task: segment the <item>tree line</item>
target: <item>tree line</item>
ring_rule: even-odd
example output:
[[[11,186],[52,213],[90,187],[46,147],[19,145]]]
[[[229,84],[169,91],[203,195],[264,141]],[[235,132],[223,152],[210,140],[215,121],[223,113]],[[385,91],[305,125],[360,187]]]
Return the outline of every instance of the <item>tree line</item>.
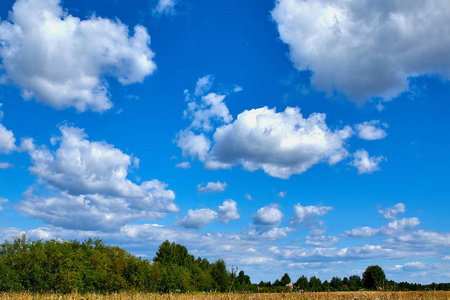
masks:
[[[309,280],[303,275],[294,284],[287,273],[282,278],[271,283],[262,281],[258,284],[253,284],[243,270],[234,269],[228,270],[224,259],[219,259],[211,264],[206,258],[196,257],[188,253],[187,248],[173,242],[165,241],[159,247],[155,257],[151,260],[137,257],[118,247],[107,246],[99,239],[88,239],[82,242],[76,241],[41,240],[29,242],[25,235],[0,244],[0,292],[13,291],[79,293],[95,292],[106,293],[124,291],[155,292],[200,292],[204,291],[235,292],[247,291],[252,292],[280,292],[292,289],[310,291],[376,289],[380,288],[395,290],[450,290],[450,284],[442,284],[422,285],[387,281],[381,268],[377,266],[369,266],[361,279],[357,274],[343,279],[334,276],[330,282],[321,280],[313,276]]]

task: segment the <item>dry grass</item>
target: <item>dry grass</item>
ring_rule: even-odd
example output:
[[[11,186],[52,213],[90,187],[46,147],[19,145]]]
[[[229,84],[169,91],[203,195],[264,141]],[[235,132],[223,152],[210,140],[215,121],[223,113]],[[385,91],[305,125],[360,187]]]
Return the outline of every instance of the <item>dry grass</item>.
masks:
[[[119,300],[117,299],[150,300],[230,300],[287,300],[291,299],[296,300],[340,300],[355,299],[360,300],[371,299],[382,300],[386,299],[399,300],[435,300],[450,300],[450,292],[434,291],[428,292],[340,292],[318,293],[289,293],[281,294],[240,294],[236,293],[224,294],[215,293],[195,294],[165,294],[133,293],[129,292],[110,294],[75,294],[77,293],[63,295],[59,294],[43,294],[21,293],[0,293],[0,300],[6,299],[31,300],[29,299],[54,300],[58,299],[65,300]]]

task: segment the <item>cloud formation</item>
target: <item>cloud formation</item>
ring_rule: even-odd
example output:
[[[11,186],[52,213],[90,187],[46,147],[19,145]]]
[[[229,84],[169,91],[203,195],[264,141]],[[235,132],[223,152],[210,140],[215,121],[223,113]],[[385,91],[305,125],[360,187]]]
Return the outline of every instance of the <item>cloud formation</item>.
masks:
[[[197,191],[201,192],[202,193],[220,193],[224,192],[227,186],[227,184],[226,182],[222,182],[218,181],[216,182],[209,182],[204,186],[200,185],[202,184],[197,185]]]
[[[64,125],[60,127],[61,135],[53,142],[59,142],[59,147],[55,152],[51,151],[45,146],[34,149],[30,154],[33,164],[29,171],[38,176],[38,181],[43,187],[30,188],[24,195],[24,200],[18,205],[18,209],[30,215],[37,217],[50,224],[73,229],[96,229],[106,231],[116,230],[121,226],[127,223],[138,220],[154,220],[170,212],[177,212],[178,208],[173,202],[175,198],[174,192],[166,189],[167,185],[157,180],[145,181],[138,185],[127,179],[128,170],[138,165],[138,160],[124,153],[111,145],[104,142],[90,142],[82,129]]]
[[[380,162],[385,160],[386,159],[382,156],[376,157],[369,157],[369,155],[367,151],[363,150],[357,150],[353,155],[354,159],[350,164],[358,169],[358,174],[365,174],[365,173],[369,174],[375,171],[376,171],[380,170],[379,166],[378,166]]]
[[[189,209],[186,216],[181,220],[180,225],[181,225],[187,228],[194,228],[196,229],[203,228],[217,220],[221,223],[227,224],[231,221],[240,219],[237,209],[237,204],[234,200],[228,199],[223,202],[223,205],[218,207],[217,211],[208,208],[204,209],[199,209],[195,210]]]
[[[374,97],[380,97],[386,100],[393,99],[408,88],[408,78],[428,74],[439,74],[445,80],[450,79],[450,59],[448,55],[450,48],[450,36],[447,29],[450,25],[449,17],[450,5],[446,0],[378,1],[340,0],[336,1],[320,0],[277,0],[275,8],[271,12],[272,18],[277,24],[280,37],[289,47],[291,60],[299,71],[312,70],[311,84],[317,89],[331,94],[336,90],[343,92],[350,100],[361,103]]]
[[[0,58],[4,81],[8,79],[21,87],[23,99],[34,99],[59,109],[73,107],[80,112],[88,110],[102,112],[112,107],[105,76],[112,76],[118,79],[121,84],[129,84],[143,81],[146,76],[154,72],[156,66],[153,61],[154,53],[149,49],[150,37],[146,29],[140,25],[134,26],[134,35],[130,37],[128,27],[118,20],[114,21],[94,16],[86,20],[82,20],[67,13],[60,5],[60,0],[16,0],[8,21],[3,21],[0,25]]]
[[[363,124],[358,124],[356,125],[356,129],[358,133],[359,138],[366,140],[373,140],[382,139],[386,137],[387,135],[386,131],[382,128],[380,128],[380,121],[378,120],[372,120],[374,121],[366,122],[361,123]],[[382,124],[383,128],[384,127],[388,126],[386,124]]]

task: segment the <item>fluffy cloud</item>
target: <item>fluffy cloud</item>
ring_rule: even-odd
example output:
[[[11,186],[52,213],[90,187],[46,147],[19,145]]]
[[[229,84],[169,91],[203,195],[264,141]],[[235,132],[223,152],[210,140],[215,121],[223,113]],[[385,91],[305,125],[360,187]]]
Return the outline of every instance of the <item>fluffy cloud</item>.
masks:
[[[15,150],[16,149],[15,142],[16,141],[14,135],[12,131],[8,130],[0,123],[0,153],[10,153],[10,152]]]
[[[224,192],[226,187],[227,187],[227,183],[226,182],[222,182],[218,181],[216,182],[208,182],[206,185],[206,186],[197,185],[197,191],[201,192],[202,193],[220,193]]]
[[[180,223],[183,226],[189,228],[203,228],[207,225],[211,223],[216,219],[218,214],[214,211],[210,209],[201,209],[195,210],[189,209],[187,215]]]
[[[237,211],[237,204],[234,200],[228,199],[223,202],[223,205],[218,207],[217,211],[210,209],[199,209],[195,210],[189,209],[186,217],[183,218],[180,223],[183,226],[189,228],[203,228],[217,220],[221,223],[227,224],[231,221],[240,219],[240,217]]]
[[[307,236],[306,238],[305,245],[311,246],[324,247],[328,247],[334,245],[338,242],[338,238],[334,236],[321,236],[315,237]]]
[[[294,216],[290,221],[291,225],[300,224],[298,225],[309,227],[313,226],[316,222],[316,218],[319,216],[323,216],[333,209],[333,207],[321,206],[322,205],[312,206],[303,206],[299,203],[296,205],[294,205]]]
[[[253,218],[253,223],[256,225],[270,226],[273,227],[278,226],[281,222],[283,216],[282,212],[278,209],[278,205],[274,204],[264,207],[260,208],[252,218]]]
[[[326,124],[324,114],[314,113],[304,119],[298,108],[287,107],[284,112],[277,113],[275,109],[263,108],[247,110],[241,113],[233,123],[218,128],[214,134],[214,144],[208,158],[212,161],[227,165],[240,163],[247,170],[253,171],[261,168],[270,176],[281,178],[288,178],[293,174],[301,174],[316,164],[326,160],[330,164],[334,164],[345,158],[349,154],[345,148],[345,141],[351,134],[351,129],[347,127],[341,130],[331,131]]]
[[[383,236],[387,237],[398,236],[403,235],[411,231],[420,224],[419,218],[405,218],[400,220],[395,220],[390,222],[386,225],[384,225],[379,228],[373,228],[367,227],[355,228],[350,231],[346,231],[344,234],[345,237],[362,238],[366,238],[374,236]]]
[[[13,167],[14,166],[10,163],[6,162],[0,162],[0,169],[5,169]]]
[[[189,156],[193,159],[197,156],[199,160],[203,161],[205,160],[209,150],[211,146],[211,142],[203,133],[199,134],[196,134],[190,130],[181,130],[178,136],[177,146],[181,148],[183,156]]]
[[[222,206],[219,206],[217,211],[218,213],[219,221],[222,223],[228,224],[230,221],[234,220],[238,220],[240,217],[237,211],[237,203],[233,200],[229,199],[225,201],[224,201]]]
[[[225,96],[210,92],[213,79],[212,74],[199,79],[196,85],[196,89],[193,95],[185,90],[186,100],[189,106],[184,112],[184,117],[191,121],[188,127],[178,133],[176,140],[178,147],[182,149],[183,156],[189,156],[193,159],[197,158],[203,162],[206,169],[222,169],[240,165],[247,171],[262,170],[270,176],[284,179],[288,179],[292,174],[300,174],[317,164],[324,162],[333,165],[345,159],[349,156],[347,149],[347,140],[355,133],[350,126],[345,126],[331,129],[326,123],[326,115],[321,113],[313,113],[307,117],[302,116],[299,107],[287,107],[283,112],[277,112],[275,108],[265,107],[242,111],[234,121],[224,101]],[[370,173],[377,169],[378,164],[382,157],[374,158],[364,158],[364,152],[355,153],[355,160],[352,164],[358,167],[361,173]],[[375,139],[380,137],[382,129],[376,127],[379,121],[371,121],[357,125],[363,137]]]
[[[343,91],[352,101],[360,102],[375,97],[381,97],[387,100],[392,99],[408,88],[408,77],[437,73],[447,80],[450,78],[450,59],[448,55],[450,48],[450,37],[446,29],[450,26],[448,16],[450,12],[450,5],[446,0],[378,1],[340,0],[336,1],[322,0],[277,0],[276,5],[272,12],[272,17],[277,24],[280,37],[290,47],[290,58],[298,70],[309,70],[313,72],[311,83],[317,89],[331,93],[335,90]]]
[[[175,10],[176,1],[174,0],[159,0],[156,6],[152,11],[154,15],[160,15],[167,14],[169,15],[174,14]]]
[[[405,205],[402,203],[398,203],[393,206],[385,209],[386,210],[378,210],[378,214],[379,212],[383,217],[383,219],[392,220],[396,219],[397,215],[405,212]]]
[[[187,169],[191,168],[191,166],[190,162],[182,162],[175,165],[176,168]]]
[[[358,169],[358,174],[362,174],[367,173],[369,174],[380,169],[378,165],[381,161],[385,160],[386,159],[382,156],[376,157],[369,157],[369,155],[367,151],[363,150],[357,150],[354,154],[354,159],[350,164]]]
[[[8,202],[8,200],[4,198],[0,197],[0,211],[2,211],[3,210],[2,203],[4,203]]]
[[[114,230],[127,223],[138,220],[153,219],[164,216],[167,212],[177,212],[178,208],[173,202],[175,198],[173,191],[166,189],[167,185],[157,180],[146,181],[138,185],[127,179],[128,171],[138,161],[109,144],[102,142],[92,142],[87,140],[87,136],[82,129],[71,127],[65,125],[60,127],[62,136],[58,138],[59,147],[54,153],[45,147],[37,148],[30,152],[33,165],[30,169],[32,173],[38,176],[39,182],[43,184],[45,188],[36,190],[30,189],[24,194],[24,200],[17,206],[20,210],[41,219],[50,224],[66,228],[97,229],[105,231]]]
[[[358,133],[359,138],[367,140],[375,140],[384,138],[388,135],[387,134],[385,130],[379,127],[380,120],[374,120],[369,122],[365,122],[361,124],[356,124],[356,129]],[[383,126],[386,127],[385,123]]]
[[[34,97],[39,101],[59,109],[73,107],[78,111],[92,110],[102,112],[112,107],[108,92],[108,85],[105,80],[105,76],[115,76],[123,85],[142,81],[157,68],[152,60],[154,55],[149,47],[150,39],[145,27],[138,25],[134,28],[134,35],[130,36],[126,25],[120,22],[93,16],[87,20],[82,20],[67,13],[60,5],[58,0],[16,0],[8,21],[3,21],[0,25],[0,37],[1,43],[0,52],[1,64],[5,78],[18,84],[23,90],[22,96],[26,99]]]

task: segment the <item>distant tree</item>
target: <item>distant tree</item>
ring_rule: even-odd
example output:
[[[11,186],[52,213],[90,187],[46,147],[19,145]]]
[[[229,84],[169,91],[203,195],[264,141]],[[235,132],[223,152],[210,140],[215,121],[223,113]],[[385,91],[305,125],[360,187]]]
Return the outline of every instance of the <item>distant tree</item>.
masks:
[[[295,284],[297,288],[304,291],[308,291],[309,289],[309,284],[308,280],[306,276],[302,275],[296,282],[296,284]]]
[[[286,285],[291,283],[291,279],[287,273],[285,273],[281,279],[280,282],[282,286],[286,286]]]
[[[350,290],[355,291],[359,290],[363,287],[361,277],[357,275],[353,275],[349,277],[348,281],[348,285]]]
[[[379,265],[373,265],[375,266],[370,266],[366,268],[365,272],[363,274],[363,286],[368,289],[375,289],[384,288],[386,281],[386,277],[384,272],[381,267],[377,266]]]
[[[310,279],[309,284],[311,290],[317,292],[323,291],[322,290],[322,283],[320,279],[314,276],[313,275]]]
[[[325,291],[329,291],[334,289],[326,279],[322,284],[322,290]]]
[[[343,284],[342,280],[338,277],[333,277],[330,282],[331,287],[336,291],[340,291],[343,290]]]
[[[220,292],[224,292],[228,291],[231,282],[230,281],[230,277],[227,270],[225,261],[223,259],[219,259],[214,263],[212,264],[211,268],[211,272],[212,278],[215,282],[215,286]]]

